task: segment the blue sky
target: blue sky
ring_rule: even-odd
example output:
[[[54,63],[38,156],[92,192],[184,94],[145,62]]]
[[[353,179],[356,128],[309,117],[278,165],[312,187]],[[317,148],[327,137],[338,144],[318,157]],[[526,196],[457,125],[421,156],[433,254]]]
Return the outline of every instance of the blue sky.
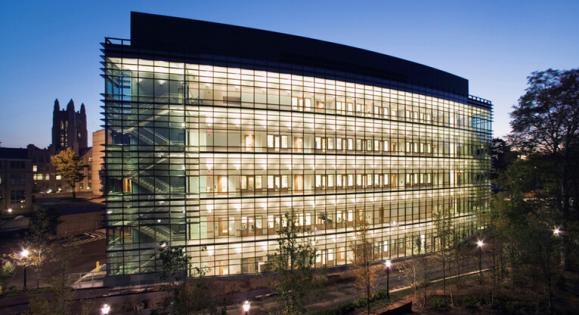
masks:
[[[22,147],[32,143],[43,148],[50,143],[51,113],[54,99],[59,98],[62,104],[73,98],[77,104],[84,102],[87,107],[89,132],[98,129],[101,123],[100,94],[104,86],[100,73],[100,43],[105,36],[129,38],[129,11],[137,11],[213,21],[264,29],[322,39],[367,49],[429,65],[469,79],[471,94],[493,100],[495,107],[495,136],[508,134],[510,108],[524,92],[527,76],[531,71],[549,68],[569,69],[579,66],[579,1],[311,1],[144,1],[47,1],[1,1],[0,10],[0,145],[6,147]]]

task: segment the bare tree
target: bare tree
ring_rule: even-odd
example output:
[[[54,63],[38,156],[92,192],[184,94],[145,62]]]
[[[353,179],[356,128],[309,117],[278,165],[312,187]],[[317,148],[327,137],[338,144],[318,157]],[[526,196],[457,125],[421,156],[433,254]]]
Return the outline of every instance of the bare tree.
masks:
[[[356,278],[356,286],[362,293],[366,301],[368,315],[370,312],[370,304],[377,282],[377,271],[369,267],[373,259],[372,243],[368,236],[368,225],[364,219],[360,223],[358,232],[356,237],[356,241],[351,248],[354,254],[353,261],[352,260],[353,271]]]
[[[274,287],[278,294],[282,314],[303,314],[305,311],[305,301],[312,288],[314,283],[313,268],[315,264],[316,250],[306,237],[300,237],[300,233],[304,232],[303,228],[298,225],[296,217],[293,213],[285,213],[282,223],[278,232],[278,249],[276,253],[269,256],[268,261],[271,266],[272,271],[277,273],[274,279]]]

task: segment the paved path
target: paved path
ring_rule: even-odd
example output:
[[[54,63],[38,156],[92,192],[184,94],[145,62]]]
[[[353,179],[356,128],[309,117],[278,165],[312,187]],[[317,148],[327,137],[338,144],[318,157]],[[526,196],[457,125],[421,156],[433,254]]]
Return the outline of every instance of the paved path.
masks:
[[[104,303],[111,305],[115,315],[126,314],[149,314],[149,310],[137,311],[127,309],[122,310],[121,305],[138,304],[144,301],[162,301],[166,295],[159,285],[137,286],[111,289],[107,288],[76,290],[75,295],[76,299],[90,300],[95,307],[95,315],[98,307]],[[267,310],[275,309],[277,302],[271,290],[267,289],[259,289],[246,292],[236,293],[227,296],[228,303],[227,310],[227,315],[236,315],[241,314],[241,306],[244,300],[251,300],[251,314],[267,314]],[[359,295],[359,291],[355,286],[354,280],[344,283],[332,284],[322,289],[317,301],[308,306],[308,311],[315,311],[334,308],[356,300]],[[17,314],[27,310],[27,297],[23,295],[5,297],[0,299],[0,313],[4,315]],[[390,276],[390,287],[392,292],[408,289],[410,282],[407,276],[403,276],[394,268]],[[438,279],[443,275],[438,263],[431,263],[432,268],[428,274],[428,279]],[[474,256],[468,266],[463,267],[467,274],[478,273],[478,260]],[[378,280],[378,288],[384,290],[386,285],[386,279],[385,272],[380,272]],[[430,280],[436,282],[441,280]]]

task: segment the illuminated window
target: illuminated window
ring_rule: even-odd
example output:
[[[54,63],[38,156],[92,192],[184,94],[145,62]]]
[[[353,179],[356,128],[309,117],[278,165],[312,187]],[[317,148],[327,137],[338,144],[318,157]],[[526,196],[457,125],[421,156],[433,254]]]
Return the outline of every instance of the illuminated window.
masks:
[[[253,148],[254,144],[254,136],[252,135],[245,135],[245,138],[244,143],[246,148]]]
[[[123,178],[123,193],[131,193],[132,191],[132,182],[131,178],[125,178],[127,177]],[[58,176],[57,174],[57,178],[58,180]]]
[[[315,137],[315,149],[320,150],[324,149],[323,148],[323,139],[320,137]]]
[[[274,148],[275,146],[275,139],[274,135],[267,135],[267,147],[270,148]]]
[[[353,143],[354,143],[352,138],[348,138],[347,141],[347,150],[352,151],[353,149]]]
[[[268,181],[268,185],[267,188],[270,189],[274,189],[274,176],[271,176],[271,175],[267,177]]]

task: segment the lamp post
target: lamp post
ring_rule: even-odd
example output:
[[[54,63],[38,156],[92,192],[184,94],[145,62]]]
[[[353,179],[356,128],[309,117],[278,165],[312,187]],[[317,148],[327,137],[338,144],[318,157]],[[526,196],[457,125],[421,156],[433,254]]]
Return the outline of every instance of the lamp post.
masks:
[[[387,259],[385,262],[386,273],[387,279],[386,279],[387,299],[390,300],[390,288],[389,284],[390,272],[392,265],[392,263],[390,259]]]
[[[110,305],[106,304],[103,304],[101,308],[100,309],[101,314],[104,315],[108,315],[110,313],[111,309]]]
[[[30,254],[30,251],[28,250],[29,249],[23,248],[19,254],[20,258],[22,262],[23,268],[23,289],[26,290],[27,290],[27,270],[28,262],[24,261],[27,260]]]
[[[244,313],[244,315],[248,315],[250,310],[250,303],[247,299],[242,305],[242,309]]]
[[[560,265],[563,266],[564,266],[565,256],[564,246],[563,242],[559,243],[558,243],[560,251]],[[557,226],[553,228],[553,234],[554,238],[559,239],[561,236],[561,238],[565,235],[559,226]]]
[[[483,240],[478,240],[476,243],[477,247],[479,251],[479,282],[482,286],[482,250],[485,244]]]

